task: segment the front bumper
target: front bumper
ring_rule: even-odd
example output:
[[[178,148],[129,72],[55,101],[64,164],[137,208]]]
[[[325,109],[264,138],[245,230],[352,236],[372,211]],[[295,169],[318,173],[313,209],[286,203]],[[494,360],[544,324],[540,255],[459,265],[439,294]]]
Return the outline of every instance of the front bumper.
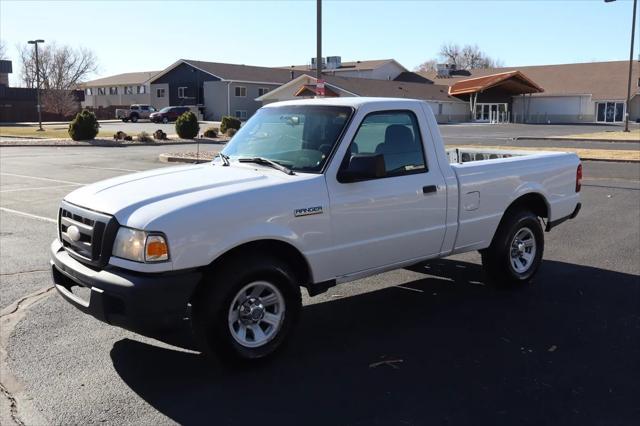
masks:
[[[165,273],[144,274],[125,270],[108,265],[100,270],[92,269],[69,256],[57,239],[51,245],[51,266],[53,279],[56,288],[62,297],[81,311],[107,323],[134,331],[141,332],[164,330],[179,326],[186,316],[188,303],[202,276],[201,272],[194,270]],[[79,294],[89,293],[84,298]],[[78,291],[79,288],[85,288],[83,292]],[[73,287],[77,288],[74,294]]]

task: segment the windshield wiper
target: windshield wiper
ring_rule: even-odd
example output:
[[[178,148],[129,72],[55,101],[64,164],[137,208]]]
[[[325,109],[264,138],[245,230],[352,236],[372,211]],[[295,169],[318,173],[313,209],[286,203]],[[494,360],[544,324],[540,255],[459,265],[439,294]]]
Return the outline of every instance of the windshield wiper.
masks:
[[[223,166],[229,166],[230,164],[229,157],[225,154],[221,152],[219,152],[218,155],[222,160],[223,164]]]
[[[290,169],[276,162],[263,157],[253,157],[249,158],[239,158],[238,161],[242,163],[254,163],[262,165],[268,166],[281,171],[289,175],[294,175],[295,173]]]

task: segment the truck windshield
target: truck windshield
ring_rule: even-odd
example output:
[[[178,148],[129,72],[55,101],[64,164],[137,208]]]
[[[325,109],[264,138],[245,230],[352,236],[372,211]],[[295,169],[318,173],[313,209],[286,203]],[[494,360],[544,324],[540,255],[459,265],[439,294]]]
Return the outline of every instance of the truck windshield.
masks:
[[[291,170],[303,172],[320,172],[354,110],[349,107],[300,105],[264,108],[259,110],[237,133],[222,152],[231,159],[252,158],[260,157],[279,163]]]

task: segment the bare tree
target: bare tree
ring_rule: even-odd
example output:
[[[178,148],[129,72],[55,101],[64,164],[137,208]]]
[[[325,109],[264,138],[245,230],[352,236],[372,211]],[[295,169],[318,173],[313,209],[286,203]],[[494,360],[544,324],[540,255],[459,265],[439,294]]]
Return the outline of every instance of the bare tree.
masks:
[[[68,46],[58,46],[55,42],[41,46],[39,50],[38,64],[41,88],[43,89],[43,110],[64,115],[68,115],[76,110],[76,103],[70,91],[76,89],[79,84],[97,70],[97,60],[95,54],[90,50],[83,48],[74,49]],[[32,88],[36,87],[36,65],[34,49],[30,46],[23,46],[19,49],[22,66],[20,77],[24,86]]]
[[[424,72],[432,71],[436,71],[438,62],[436,59],[430,59],[420,64],[417,68],[416,66],[416,71],[426,71]]]
[[[0,39],[0,60],[4,60],[8,59],[7,55],[6,44],[4,40]]]
[[[491,68],[503,66],[502,61],[492,58],[485,53],[476,45],[466,45],[462,47],[454,43],[444,43],[441,47],[437,58],[431,59],[416,67],[418,71],[434,71],[437,67],[437,63],[445,63],[455,65],[457,69],[467,70],[481,68]]]

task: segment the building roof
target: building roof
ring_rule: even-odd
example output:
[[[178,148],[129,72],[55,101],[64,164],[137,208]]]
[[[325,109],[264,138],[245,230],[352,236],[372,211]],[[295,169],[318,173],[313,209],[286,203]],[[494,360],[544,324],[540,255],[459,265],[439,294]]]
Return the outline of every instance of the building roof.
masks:
[[[291,80],[291,71],[283,69],[255,66],[210,62],[185,59],[180,59],[155,76],[153,80],[169,72],[181,64],[185,63],[191,66],[222,80],[230,81],[281,84]],[[294,77],[301,74],[294,71]]]
[[[345,92],[354,96],[369,97],[402,98],[406,98],[446,102],[464,102],[459,99],[448,94],[448,86],[442,85],[371,79],[330,76],[322,76],[325,82],[325,86],[335,92]],[[303,74],[297,78],[257,99],[260,100],[272,98],[287,86],[291,85],[304,86],[304,80],[315,81],[315,77],[311,76],[307,74]]]
[[[393,59],[383,59],[379,60],[362,60],[346,62],[342,62],[340,67],[329,69],[325,68],[322,72],[326,73],[340,72],[343,71],[364,71],[373,70],[392,62],[395,63],[404,69],[403,66]],[[291,69],[299,71],[310,71],[312,66],[308,64],[306,65],[295,65],[287,67],[277,67],[284,69]]]
[[[410,71],[403,71],[393,80],[398,81],[420,83],[433,84],[434,82],[426,78],[418,73]]]
[[[534,82],[527,78],[524,74],[517,70],[479,77],[457,80],[453,85],[449,86],[448,93],[454,96],[481,92],[498,86],[502,89],[514,94],[537,93],[545,91]]]
[[[626,98],[629,61],[611,61],[609,62],[598,62],[532,66],[510,67],[470,70],[465,73],[469,75],[453,75],[449,77],[438,77],[436,72],[418,72],[423,76],[433,81],[437,84],[445,84],[450,86],[461,80],[517,70],[544,89],[543,96],[591,94],[594,100],[621,100]],[[640,64],[637,60],[633,62],[632,93],[638,93],[639,88],[638,83],[640,76]]]
[[[85,82],[79,85],[81,87],[112,86],[123,85],[139,85],[145,83],[159,73],[159,71],[145,71],[143,72],[135,72],[119,74],[98,79]]]

